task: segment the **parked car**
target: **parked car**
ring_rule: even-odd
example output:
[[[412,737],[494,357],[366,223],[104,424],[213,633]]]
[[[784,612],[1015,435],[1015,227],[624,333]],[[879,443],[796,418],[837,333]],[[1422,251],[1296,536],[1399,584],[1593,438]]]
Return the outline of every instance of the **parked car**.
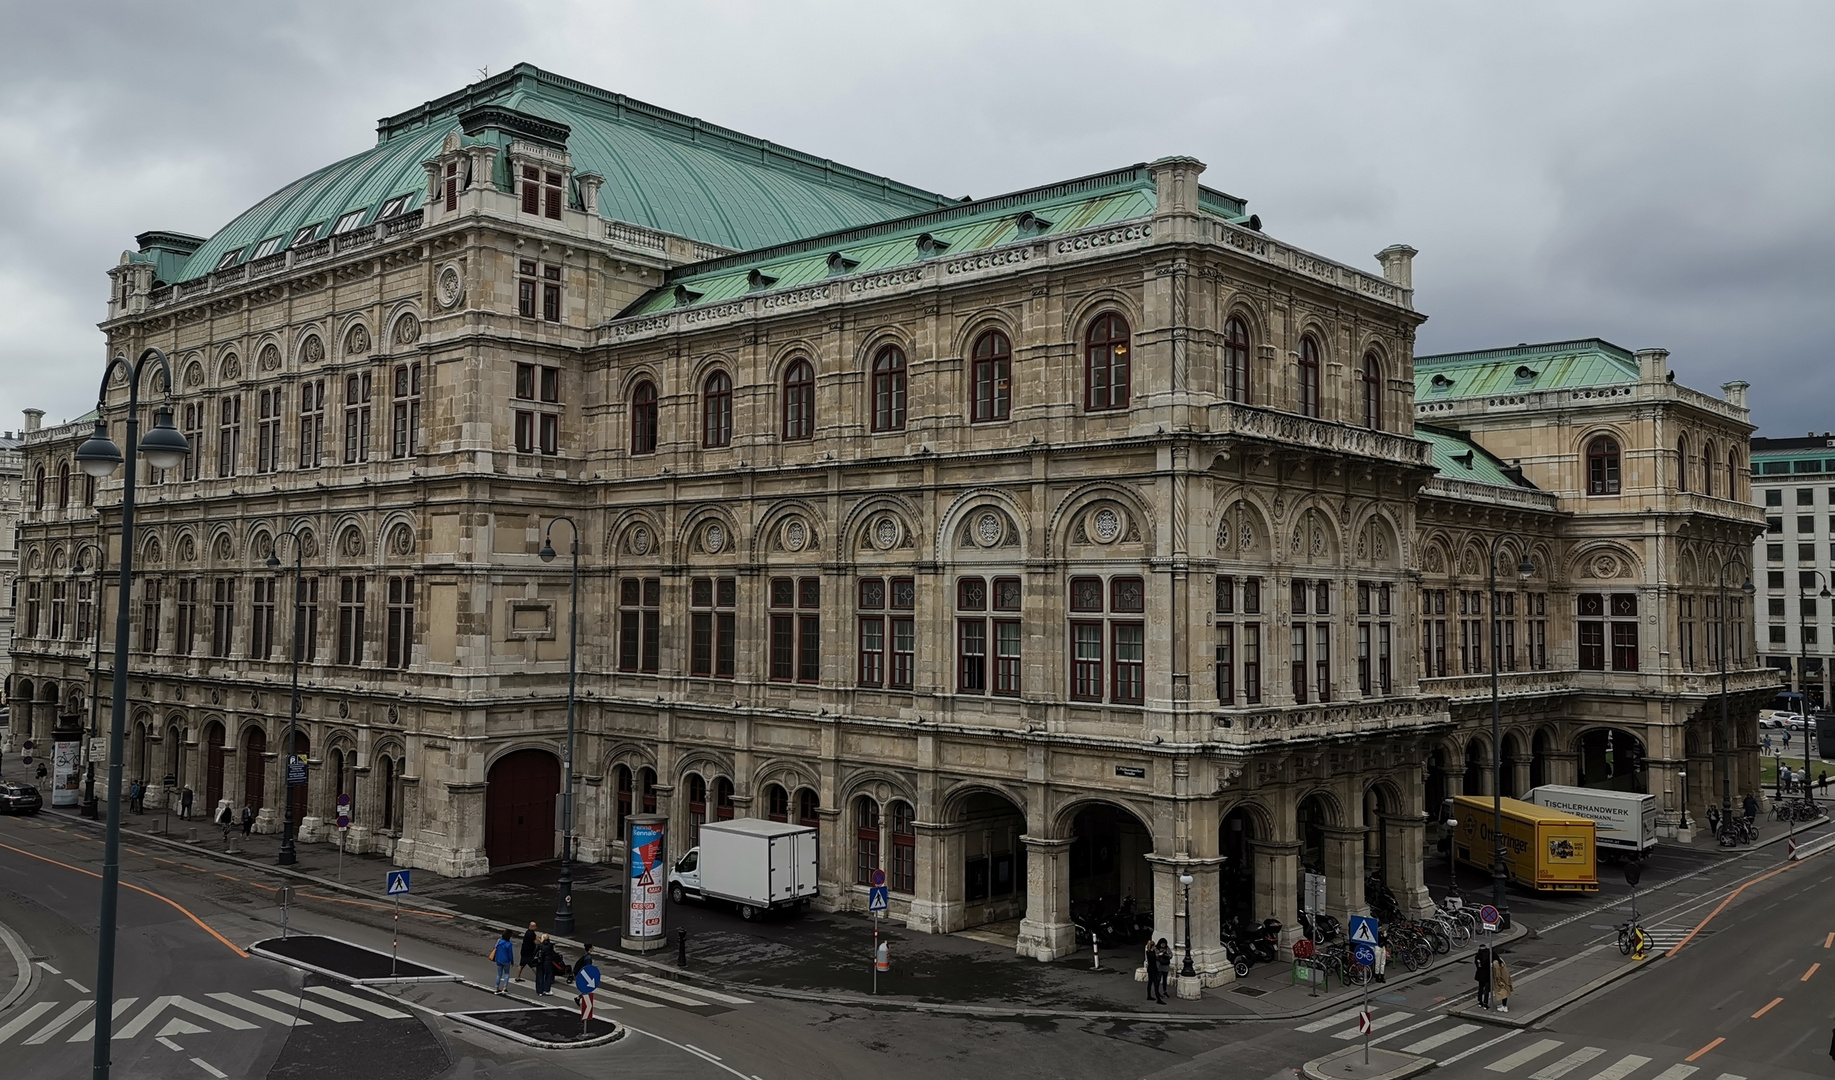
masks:
[[[1767,714],[1762,714],[1760,718],[1760,727],[1765,728],[1781,729],[1786,728],[1801,728],[1803,717],[1799,714],[1781,711],[1777,711]]]
[[[36,814],[42,808],[43,800],[36,788],[32,785],[15,782],[0,783],[0,811],[13,814]]]

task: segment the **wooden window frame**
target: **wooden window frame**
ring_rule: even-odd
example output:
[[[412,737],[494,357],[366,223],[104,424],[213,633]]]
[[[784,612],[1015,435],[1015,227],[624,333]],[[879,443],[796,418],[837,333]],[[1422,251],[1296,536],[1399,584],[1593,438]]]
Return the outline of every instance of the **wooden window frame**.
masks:
[[[731,445],[733,434],[733,382],[730,375],[721,368],[709,373],[703,383],[702,406],[702,447],[708,449],[726,448]]]
[[[972,348],[971,371],[971,422],[1003,421],[1010,418],[1012,347],[1009,337],[999,329],[990,329],[978,336]]]
[[[1322,418],[1321,352],[1316,338],[1309,332],[1301,337],[1297,366],[1298,370],[1298,408],[1302,415],[1317,419]]]
[[[1251,375],[1252,337],[1246,320],[1239,315],[1233,315],[1226,321],[1224,337],[1224,365],[1223,396],[1230,401],[1243,404],[1252,404],[1252,384]]]
[[[1091,319],[1084,335],[1084,404],[1086,412],[1116,411],[1128,409],[1131,399],[1131,331],[1128,321],[1117,312],[1105,311]]]
[[[784,441],[801,441],[813,439],[815,415],[815,375],[812,363],[807,358],[797,357],[786,368],[783,383],[782,419],[781,433]]]
[[[904,350],[895,344],[887,344],[877,350],[873,361],[872,384],[872,431],[876,433],[902,431],[906,428],[908,399],[908,360]]]
[[[1586,451],[1586,465],[1587,495],[1592,496],[1616,496],[1622,493],[1621,449],[1619,443],[1612,435],[1600,434],[1589,440]]]
[[[653,454],[657,451],[659,418],[659,395],[655,382],[649,379],[642,379],[634,387],[631,398],[630,451],[634,456]]]

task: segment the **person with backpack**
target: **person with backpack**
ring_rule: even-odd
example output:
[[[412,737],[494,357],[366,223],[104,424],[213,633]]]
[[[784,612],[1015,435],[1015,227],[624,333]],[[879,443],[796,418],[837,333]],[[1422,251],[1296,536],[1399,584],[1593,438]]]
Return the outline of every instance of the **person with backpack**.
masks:
[[[498,995],[507,995],[511,977],[512,966],[515,960],[515,949],[510,937],[511,931],[507,928],[502,931],[500,939],[494,945],[491,955],[497,969],[494,992]]]
[[[536,996],[548,996],[552,988],[555,974],[554,965],[557,958],[557,954],[547,934],[540,934],[537,939],[533,955],[534,965],[535,990]]]

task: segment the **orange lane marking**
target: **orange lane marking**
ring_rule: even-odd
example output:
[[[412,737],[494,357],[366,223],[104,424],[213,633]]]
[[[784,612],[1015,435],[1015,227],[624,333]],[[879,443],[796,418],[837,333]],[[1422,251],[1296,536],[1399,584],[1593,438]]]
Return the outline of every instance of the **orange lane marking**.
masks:
[[[277,887],[264,884],[257,882],[248,882],[250,884],[268,891],[277,891]]]
[[[155,861],[172,865],[178,865],[175,861],[155,856],[151,856]]]
[[[1750,1017],[1753,1019],[1758,1019],[1784,1000],[1782,997],[1777,997],[1756,1012]]]
[[[1828,949],[1835,946],[1835,932],[1830,932],[1825,939],[1824,949]]]
[[[1725,1041],[1724,1037],[1718,1037],[1694,1053],[1685,1058],[1685,1062],[1692,1062],[1706,1054]]]
[[[197,872],[204,873],[210,872],[203,868],[194,866],[190,864],[179,864],[185,869]]]
[[[1777,869],[1750,880],[1742,884],[1721,901],[1719,905],[1695,927],[1676,945],[1669,950],[1667,955],[1673,958],[1674,954],[1689,943],[1735,899],[1749,887],[1769,879],[1798,866],[1804,865],[1808,860],[1800,862],[1788,863]],[[1819,857],[1823,853],[1819,853],[1810,859]]]
[[[240,879],[232,875],[220,873],[217,873],[216,876],[233,881],[240,881]]]
[[[186,916],[190,920],[240,957],[247,958],[248,954],[212,928],[194,913],[170,898],[134,883],[122,880],[120,885],[164,902]],[[99,873],[1,843],[0,848],[100,879]]]
[[[1812,964],[1800,979],[1800,982],[1807,982],[1816,972],[1820,966],[1820,962]]]
[[[301,898],[349,904],[384,910],[393,910],[393,905],[381,904],[349,899],[302,893]],[[449,919],[453,918],[452,914],[441,913],[403,907],[402,912],[430,917]]]
[[[130,847],[125,847],[126,850],[133,854],[145,857],[146,853],[138,849],[134,849]]]
[[[63,833],[67,831],[67,830],[61,827],[51,826],[50,829],[57,832]]]

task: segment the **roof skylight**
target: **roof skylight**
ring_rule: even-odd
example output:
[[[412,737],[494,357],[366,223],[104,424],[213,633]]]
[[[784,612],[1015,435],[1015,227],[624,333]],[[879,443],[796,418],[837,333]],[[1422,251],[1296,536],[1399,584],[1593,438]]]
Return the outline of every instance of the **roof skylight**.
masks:
[[[263,258],[273,254],[278,250],[284,237],[278,235],[262,240],[253,253],[252,258],[257,259]]]
[[[367,212],[367,208],[347,212],[338,218],[332,231],[332,235],[342,235],[352,231],[360,225]]]
[[[295,232],[290,245],[295,247],[313,240],[317,235],[324,223],[319,222],[302,227]]]
[[[223,253],[213,270],[220,271],[234,266],[242,252],[243,248],[237,248]]]

